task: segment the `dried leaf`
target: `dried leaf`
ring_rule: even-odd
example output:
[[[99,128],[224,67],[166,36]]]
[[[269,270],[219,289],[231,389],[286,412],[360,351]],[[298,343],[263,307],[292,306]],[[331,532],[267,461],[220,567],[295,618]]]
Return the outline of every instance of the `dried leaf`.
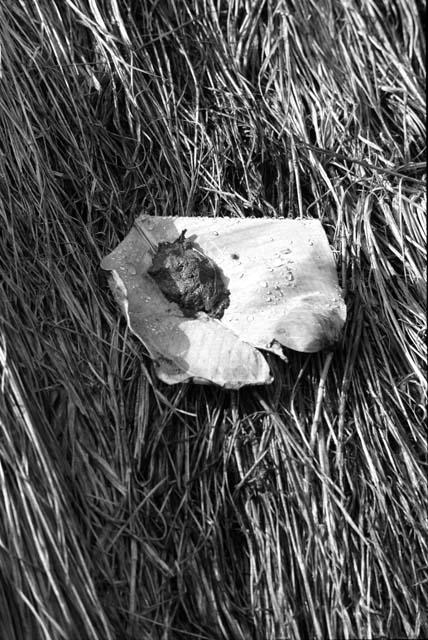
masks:
[[[272,380],[267,363],[258,349],[270,350],[282,356],[280,345],[303,352],[314,352],[334,345],[340,336],[346,317],[346,308],[338,285],[334,259],[321,223],[317,220],[142,217],[121,244],[102,261],[102,268],[112,271],[116,297],[127,317],[130,328],[142,341],[157,364],[158,377],[169,383],[180,382],[191,378],[211,382],[229,388],[237,388],[249,384],[266,384]],[[148,272],[153,263],[159,243],[175,243],[185,230],[195,249],[215,264],[223,275],[224,285],[230,293],[230,301],[221,320],[212,319],[203,311],[192,317],[166,296]]]

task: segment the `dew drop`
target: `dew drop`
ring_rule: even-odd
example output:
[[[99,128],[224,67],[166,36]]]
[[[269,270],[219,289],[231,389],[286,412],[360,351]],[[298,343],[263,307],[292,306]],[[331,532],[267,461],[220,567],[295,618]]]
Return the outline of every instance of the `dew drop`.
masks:
[[[281,259],[277,259],[272,263],[274,267],[281,267],[284,263]]]

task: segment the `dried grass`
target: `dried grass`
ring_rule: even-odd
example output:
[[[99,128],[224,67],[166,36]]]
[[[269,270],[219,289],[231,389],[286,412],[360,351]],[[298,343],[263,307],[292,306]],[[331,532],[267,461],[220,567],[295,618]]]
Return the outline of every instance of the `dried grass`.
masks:
[[[308,638],[419,637],[428,636],[426,384],[425,74],[424,3],[411,0],[238,1],[146,2],[107,0],[34,0],[11,3],[1,0],[0,183],[1,350],[0,457],[0,583],[1,637],[10,640],[183,638],[279,640]],[[187,385],[169,388],[154,379],[152,367],[118,315],[99,268],[99,260],[118,243],[141,212],[157,215],[320,216],[334,249],[350,312],[342,345],[332,356],[289,353],[289,365],[269,358],[277,380],[270,388],[235,392]]]

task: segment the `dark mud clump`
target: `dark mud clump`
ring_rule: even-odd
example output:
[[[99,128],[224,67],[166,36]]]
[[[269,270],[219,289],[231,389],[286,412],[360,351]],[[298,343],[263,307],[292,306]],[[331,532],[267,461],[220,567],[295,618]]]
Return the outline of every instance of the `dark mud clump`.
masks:
[[[187,316],[193,316],[200,311],[204,311],[213,318],[220,319],[229,305],[230,294],[225,285],[219,267],[210,259],[194,247],[191,240],[185,238],[185,229],[177,240],[170,242],[161,242],[153,259],[153,263],[148,272],[156,282],[168,300],[176,302]]]

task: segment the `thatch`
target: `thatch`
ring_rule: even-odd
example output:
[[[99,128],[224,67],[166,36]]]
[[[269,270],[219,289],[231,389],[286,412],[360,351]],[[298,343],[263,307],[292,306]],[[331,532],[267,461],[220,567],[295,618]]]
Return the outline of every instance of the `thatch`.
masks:
[[[0,234],[1,304],[0,505],[0,637],[8,640],[111,639],[238,639],[420,637],[428,635],[425,330],[425,47],[422,29],[426,3],[409,0],[212,1],[0,0]],[[128,333],[99,268],[100,260],[122,239],[140,213],[160,215],[301,216],[320,217],[334,250],[349,315],[342,343],[333,354],[303,355],[289,351],[287,364],[270,355],[275,381],[270,387],[232,391],[187,385],[169,387],[158,382],[141,345]]]

